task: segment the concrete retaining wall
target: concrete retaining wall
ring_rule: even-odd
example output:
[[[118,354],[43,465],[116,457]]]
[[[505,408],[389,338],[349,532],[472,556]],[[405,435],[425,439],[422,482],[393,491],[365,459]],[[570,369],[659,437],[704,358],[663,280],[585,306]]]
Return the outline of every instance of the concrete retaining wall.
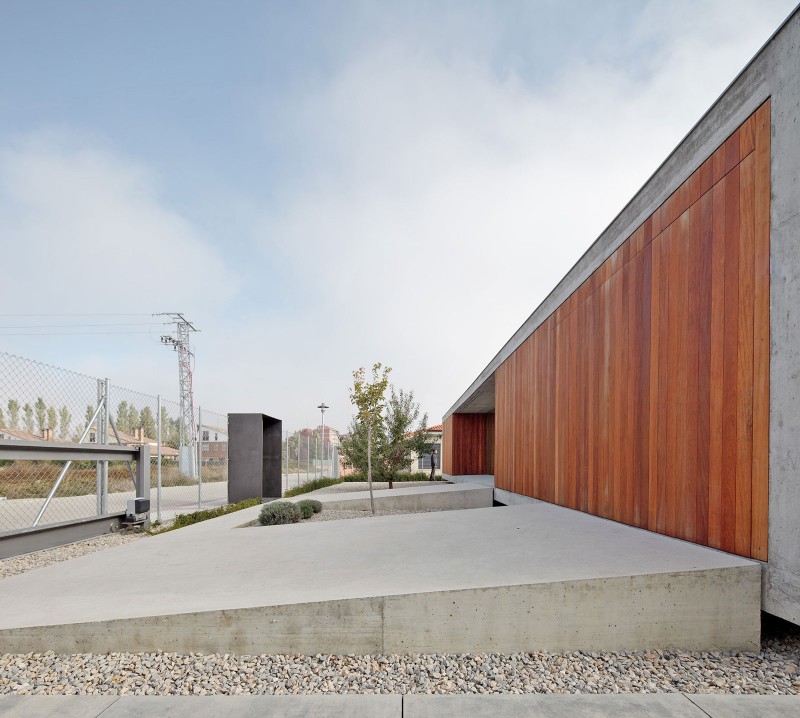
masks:
[[[398,653],[634,650],[669,647],[685,650],[758,650],[760,634],[758,603],[761,573],[757,564],[729,568],[377,597],[71,624],[0,630],[0,653],[52,652],[63,653],[147,652],[151,651],[252,654],[301,653],[365,654]]]

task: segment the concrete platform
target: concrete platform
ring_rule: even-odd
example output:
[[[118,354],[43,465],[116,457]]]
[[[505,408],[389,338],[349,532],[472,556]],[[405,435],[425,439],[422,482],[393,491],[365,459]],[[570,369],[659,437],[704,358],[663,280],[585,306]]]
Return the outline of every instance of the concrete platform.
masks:
[[[3,610],[0,614],[0,652],[56,651],[65,652],[155,651],[239,653],[340,653],[505,652],[541,650],[630,650],[669,646],[686,650],[759,648],[760,564],[545,503],[530,505],[402,515],[268,527],[236,528],[257,516],[258,506],[194,526],[2,580]]]
[[[413,511],[445,509],[449,510],[460,509],[485,508],[493,506],[493,492],[491,488],[472,484],[449,484],[441,482],[433,482],[428,486],[404,487],[398,482],[393,489],[379,490],[373,491],[375,508],[379,510],[389,509]],[[370,499],[369,490],[326,494],[315,494],[313,498],[318,500],[326,507],[339,510],[370,510]],[[308,498],[306,494],[284,500],[295,502]]]
[[[449,696],[405,695],[289,696],[140,697],[50,696],[0,696],[0,718],[37,718],[56,715],[72,718],[123,718],[146,715],[170,716],[174,718],[215,718],[223,715],[232,718],[324,718],[341,716],[351,718],[445,718],[560,718],[564,716],[627,718],[655,717],[670,718],[789,718],[800,715],[800,696],[753,696],[673,694],[597,695],[537,695]]]

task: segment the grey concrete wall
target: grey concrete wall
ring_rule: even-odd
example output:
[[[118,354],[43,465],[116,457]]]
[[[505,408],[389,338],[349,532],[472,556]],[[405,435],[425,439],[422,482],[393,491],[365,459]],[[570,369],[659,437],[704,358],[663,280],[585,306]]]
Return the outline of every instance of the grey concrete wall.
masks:
[[[685,650],[758,650],[760,643],[759,602],[760,568],[756,564],[727,568],[385,596],[80,623],[0,630],[0,651],[10,653],[53,651],[60,653],[150,652],[159,650],[179,653],[300,654],[332,653],[379,654],[600,650],[633,650],[670,647]]]
[[[413,511],[487,508],[493,506],[493,492],[491,488],[477,485],[448,485],[438,486],[434,484],[429,487],[421,487],[426,490],[398,488],[374,491],[374,503],[376,510],[394,510]],[[322,502],[325,508],[337,510],[351,510],[370,511],[369,491],[314,495],[314,498]],[[286,499],[295,503],[309,497],[305,495]]]
[[[487,390],[497,368],[593,271],[603,263],[658,206],[694,172],[733,131],[767,99],[771,97],[771,257],[770,322],[771,344],[770,367],[770,454],[769,561],[764,582],[763,609],[800,625],[800,9],[795,12],[740,74],[655,173],[444,416],[457,412],[487,411]]]

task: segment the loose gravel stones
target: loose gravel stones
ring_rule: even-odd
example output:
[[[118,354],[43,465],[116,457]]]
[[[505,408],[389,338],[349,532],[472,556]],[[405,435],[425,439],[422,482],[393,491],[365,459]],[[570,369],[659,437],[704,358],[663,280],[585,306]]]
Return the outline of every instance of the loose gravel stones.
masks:
[[[556,654],[543,652],[504,654],[335,656],[273,655],[249,656],[156,653],[91,655],[57,655],[52,653],[0,656],[0,694],[97,695],[172,695],[430,693],[436,694],[635,693],[687,692],[692,693],[795,694],[800,688],[798,669],[798,638],[796,634],[787,642],[785,637],[764,647],[759,654],[690,653],[666,651],[600,653],[572,652]]]
[[[146,534],[135,532],[125,532],[106,535],[54,548],[14,557],[0,560],[0,579],[43,567],[51,564],[125,544],[143,538]]]

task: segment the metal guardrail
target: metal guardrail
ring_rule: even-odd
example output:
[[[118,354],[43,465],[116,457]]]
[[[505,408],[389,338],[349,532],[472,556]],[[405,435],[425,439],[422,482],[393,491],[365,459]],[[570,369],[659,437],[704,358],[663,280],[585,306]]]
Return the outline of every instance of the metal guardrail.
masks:
[[[16,461],[20,460],[37,461],[64,461],[65,465],[42,506],[32,526],[36,526],[53,498],[61,481],[67,473],[73,461],[94,461],[98,462],[119,461],[136,462],[136,471],[130,470],[136,496],[149,496],[150,488],[150,445],[136,446],[126,446],[103,444],[82,444],[13,440],[0,440],[0,460]]]

